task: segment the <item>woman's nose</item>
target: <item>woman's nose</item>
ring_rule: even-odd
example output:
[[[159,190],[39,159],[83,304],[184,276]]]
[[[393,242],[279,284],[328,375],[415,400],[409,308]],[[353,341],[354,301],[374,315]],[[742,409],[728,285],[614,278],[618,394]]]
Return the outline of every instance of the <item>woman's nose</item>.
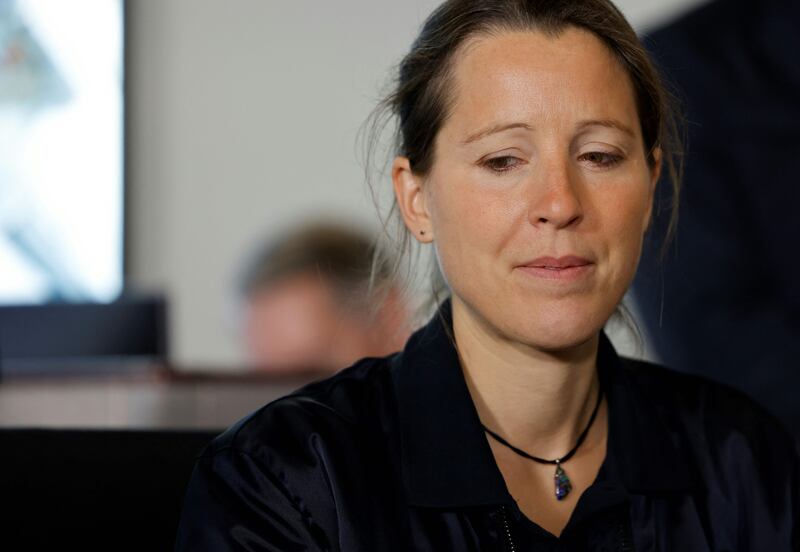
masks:
[[[529,199],[529,221],[535,226],[544,226],[549,225],[556,229],[564,228],[577,224],[583,217],[583,209],[579,193],[579,184],[575,175],[573,175],[568,163],[564,162],[552,163],[533,178],[529,184],[531,189]]]

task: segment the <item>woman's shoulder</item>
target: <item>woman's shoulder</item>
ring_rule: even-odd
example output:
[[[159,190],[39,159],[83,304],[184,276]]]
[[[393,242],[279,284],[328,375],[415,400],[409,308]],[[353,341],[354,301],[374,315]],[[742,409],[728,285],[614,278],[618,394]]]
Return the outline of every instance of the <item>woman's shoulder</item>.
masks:
[[[668,411],[671,416],[705,430],[736,430],[748,434],[766,432],[776,439],[785,440],[790,446],[794,446],[794,439],[779,421],[765,408],[745,393],[727,384],[714,381],[698,375],[683,372],[646,361],[623,358],[621,364],[627,378],[650,400],[663,411]]]
[[[308,450],[310,439],[342,439],[359,432],[368,432],[379,428],[381,419],[391,407],[390,368],[393,356],[379,358],[366,358],[327,378],[310,383],[291,393],[268,403],[231,426],[213,441],[204,451],[203,456],[213,455],[223,450],[236,452],[251,456],[268,456],[275,451]]]
[[[179,550],[241,549],[242,543],[271,542],[282,550],[332,550],[342,514],[338,497],[348,494],[354,513],[368,509],[373,490],[392,478],[394,457],[386,439],[381,444],[375,431],[381,431],[381,408],[388,408],[382,395],[386,392],[390,358],[366,359],[324,380],[312,383],[290,394],[269,403],[233,425],[208,445],[197,461],[187,493],[179,537]]]
[[[728,385],[710,380],[700,376],[681,372],[648,362],[623,358],[621,364],[626,378],[645,400],[656,408],[660,418],[679,446],[697,464],[717,469],[723,464],[725,469],[741,470],[747,465],[768,478],[770,473],[790,474],[798,470],[798,445],[792,434],[766,409],[744,393]]]
[[[627,382],[632,395],[639,395],[636,401],[645,411],[654,412],[655,423],[667,430],[659,432],[676,452],[667,469],[684,473],[686,488],[697,499],[694,504],[709,531],[721,539],[719,543],[739,543],[729,549],[784,549],[785,543],[799,541],[795,526],[800,504],[800,455],[794,438],[767,410],[743,393],[727,385],[648,363],[624,359],[621,364],[621,379]],[[632,423],[641,424],[641,418]]]

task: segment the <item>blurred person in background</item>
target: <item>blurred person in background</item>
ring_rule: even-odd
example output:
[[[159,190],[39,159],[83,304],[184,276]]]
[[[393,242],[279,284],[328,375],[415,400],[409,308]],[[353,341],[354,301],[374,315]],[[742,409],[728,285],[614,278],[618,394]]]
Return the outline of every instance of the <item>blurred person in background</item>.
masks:
[[[386,270],[379,270],[372,276],[372,269],[375,246],[371,238],[358,230],[341,224],[321,222],[297,227],[264,245],[247,264],[241,279],[240,289],[244,304],[243,337],[250,365],[259,371],[278,372],[309,370],[334,371],[365,357],[383,356],[401,349],[410,333],[410,314],[398,285],[389,276]]]
[[[800,436],[800,289],[796,276],[800,273],[800,219],[791,209],[800,203],[800,180],[797,169],[800,152],[800,3],[795,0],[764,0],[757,2],[716,0],[649,34],[646,42],[683,102],[688,123],[688,142],[680,215],[674,242],[662,255],[664,231],[669,215],[656,209],[655,230],[646,243],[633,294],[651,347],[664,364],[730,384],[759,400]],[[661,204],[670,204],[669,186],[659,186]]]

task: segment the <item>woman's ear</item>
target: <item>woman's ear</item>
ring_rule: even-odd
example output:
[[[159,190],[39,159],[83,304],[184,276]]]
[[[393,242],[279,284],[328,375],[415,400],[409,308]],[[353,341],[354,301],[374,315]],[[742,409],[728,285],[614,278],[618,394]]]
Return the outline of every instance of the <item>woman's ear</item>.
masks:
[[[408,158],[399,156],[394,159],[392,170],[392,180],[397,203],[406,226],[418,241],[422,243],[429,243],[433,241],[433,231],[429,214],[426,195],[422,185],[423,179],[412,172]]]
[[[656,188],[661,175],[663,163],[663,155],[660,147],[655,147],[652,152],[652,159],[653,161],[650,170],[650,177],[648,199],[647,198],[648,204],[644,222],[644,230],[646,231],[649,227],[651,222]]]

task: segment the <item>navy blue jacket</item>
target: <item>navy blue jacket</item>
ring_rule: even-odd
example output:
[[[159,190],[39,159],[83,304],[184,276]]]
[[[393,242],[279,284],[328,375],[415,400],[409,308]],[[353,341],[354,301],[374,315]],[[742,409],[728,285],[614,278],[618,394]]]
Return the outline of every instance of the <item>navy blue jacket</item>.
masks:
[[[608,403],[608,452],[595,482],[583,493],[560,539],[546,532],[521,513],[505,484],[479,422],[447,330],[450,323],[447,303],[441,314],[411,338],[403,352],[384,358],[366,359],[324,381],[314,383],[253,413],[216,439],[197,462],[187,495],[177,543],[178,551],[510,551],[555,550],[719,551],[750,550],[788,551],[799,549],[800,463],[794,441],[774,420],[746,397],[729,388],[649,364],[620,358],[603,336],[597,365]]]

